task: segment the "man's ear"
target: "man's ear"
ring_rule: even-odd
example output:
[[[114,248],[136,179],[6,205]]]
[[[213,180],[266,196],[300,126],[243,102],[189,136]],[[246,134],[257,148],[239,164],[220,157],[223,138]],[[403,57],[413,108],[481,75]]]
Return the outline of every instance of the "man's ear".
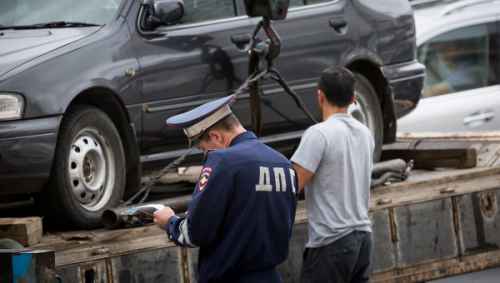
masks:
[[[222,143],[224,143],[225,139],[225,137],[223,133],[221,131],[217,130],[212,130],[211,132],[212,136],[211,137],[213,142]]]
[[[357,101],[357,97],[355,93],[354,94],[351,100],[351,103],[355,103]]]
[[[319,106],[322,107],[323,103],[324,105],[325,100],[325,96],[323,92],[319,89],[317,89],[317,97]]]

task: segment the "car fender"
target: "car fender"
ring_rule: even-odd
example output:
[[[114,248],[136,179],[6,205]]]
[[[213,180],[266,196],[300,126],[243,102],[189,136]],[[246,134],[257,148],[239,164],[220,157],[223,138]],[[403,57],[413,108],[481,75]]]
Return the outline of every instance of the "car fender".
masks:
[[[382,59],[373,52],[367,49],[358,49],[347,55],[342,64],[352,70],[363,74],[372,84],[376,90],[380,100],[384,124],[384,143],[389,143],[395,141],[396,129],[396,115],[394,105],[394,100],[387,79],[382,71],[383,62]]]

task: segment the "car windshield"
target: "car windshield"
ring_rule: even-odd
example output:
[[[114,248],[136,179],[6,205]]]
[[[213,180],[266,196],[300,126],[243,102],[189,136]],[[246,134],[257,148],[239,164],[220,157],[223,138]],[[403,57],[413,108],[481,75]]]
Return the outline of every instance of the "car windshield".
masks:
[[[75,23],[101,25],[109,23],[117,12],[121,3],[124,0],[0,0],[0,27],[17,27],[21,26],[26,27],[37,25],[41,26],[48,23]],[[65,25],[51,25],[55,27],[65,27]]]

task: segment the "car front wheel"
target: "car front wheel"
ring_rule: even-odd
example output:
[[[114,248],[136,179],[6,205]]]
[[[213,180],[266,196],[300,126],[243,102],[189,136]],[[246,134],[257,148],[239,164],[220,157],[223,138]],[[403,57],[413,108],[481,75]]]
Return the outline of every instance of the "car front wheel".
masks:
[[[125,186],[125,179],[126,173],[124,151],[120,136],[114,124],[106,114],[97,108],[90,106],[76,106],[64,117],[59,136],[51,181],[45,196],[44,206],[46,207],[51,218],[55,218],[56,222],[68,221],[74,226],[82,228],[92,228],[100,225],[102,212],[106,209],[117,205],[123,197]]]

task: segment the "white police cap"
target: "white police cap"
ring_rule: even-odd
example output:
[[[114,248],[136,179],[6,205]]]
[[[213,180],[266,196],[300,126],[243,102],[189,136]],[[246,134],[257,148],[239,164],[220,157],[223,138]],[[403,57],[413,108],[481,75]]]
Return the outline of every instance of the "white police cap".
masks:
[[[196,139],[209,128],[232,113],[230,106],[234,101],[236,96],[230,95],[204,104],[189,111],[171,117],[166,120],[166,124],[172,127],[183,128],[184,132],[189,139]]]

